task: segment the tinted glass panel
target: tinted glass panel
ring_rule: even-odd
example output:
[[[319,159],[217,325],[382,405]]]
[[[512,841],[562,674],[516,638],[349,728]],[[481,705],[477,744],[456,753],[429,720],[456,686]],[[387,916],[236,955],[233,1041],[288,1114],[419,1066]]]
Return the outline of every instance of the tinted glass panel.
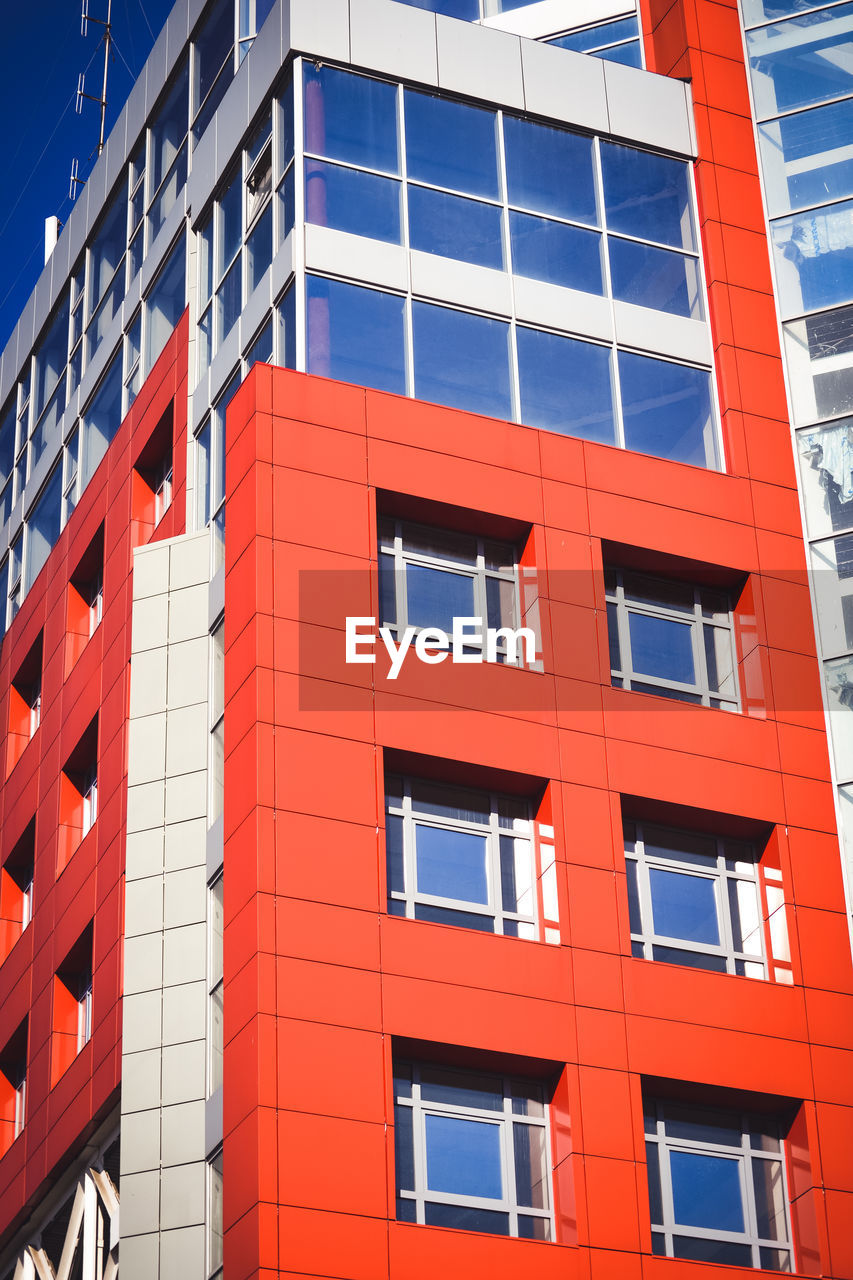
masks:
[[[425,1118],[426,1153],[426,1181],[429,1189],[445,1193],[496,1199],[500,1199],[503,1193],[500,1146],[501,1131],[498,1125],[452,1116],[427,1114]]]
[[[425,1066],[422,1071],[422,1097],[425,1101],[446,1103],[500,1112],[503,1108],[503,1095],[497,1080],[491,1076],[481,1076],[474,1073]]]
[[[655,676],[660,678],[687,684],[695,683],[695,673],[692,642],[692,628],[687,624],[655,616],[630,612],[628,617],[633,671],[637,674]]]
[[[399,2],[417,8],[465,20],[473,21],[479,18],[479,0],[399,0]]]
[[[586,52],[598,49],[602,46],[632,37],[636,37],[638,33],[637,20],[634,16],[608,22],[599,23],[594,26],[562,36],[548,42],[563,48]]]
[[[416,302],[413,306],[415,395],[421,399],[503,418],[512,418],[509,373],[509,326],[504,322]]]
[[[716,459],[711,402],[710,376],[707,371],[623,352],[618,354],[626,448],[700,466],[715,466]]]
[[[747,34],[747,49],[753,71],[752,82],[757,114],[761,116],[771,115],[844,95],[853,89],[853,73],[851,69],[851,49],[853,45],[853,5],[847,4],[804,14]]]
[[[721,1264],[745,1267],[752,1267],[752,1251],[749,1245],[719,1240],[673,1236],[673,1256],[677,1258],[706,1261]]]
[[[537,212],[597,225],[598,219],[593,170],[593,140],[588,137],[507,116],[504,121],[508,199],[510,203]]]
[[[500,270],[504,267],[502,231],[502,211],[499,207],[420,187],[409,185],[408,193],[410,245],[414,249]]]
[[[488,881],[486,861],[486,838],[472,833],[445,830],[417,825],[416,830],[416,854],[418,891],[422,894],[484,904],[488,904]]]
[[[695,249],[692,224],[687,168],[684,163],[662,156],[611,143],[601,142],[601,154],[606,212],[608,229],[679,248]]]
[[[408,176],[416,180],[477,195],[498,198],[499,192],[496,138],[496,118],[494,113],[460,103],[407,90],[405,94],[406,140]]]
[[[615,443],[615,429],[610,368],[610,349],[544,332],[518,327],[517,342],[522,421],[531,425],[610,444]]]
[[[61,521],[62,469],[60,465],[55,467],[28,520],[27,559],[25,578],[26,588],[30,587],[47,559],[50,552],[59,537]]]
[[[759,134],[768,202],[772,214],[807,205],[813,205],[853,194],[853,156],[848,142],[853,135],[853,98],[799,113],[760,126]]]
[[[310,152],[393,173],[398,172],[396,89],[394,85],[324,66],[320,69],[306,62],[304,69],[305,150]]]
[[[664,311],[690,318],[701,319],[703,314],[701,298],[698,265],[695,259],[635,242],[608,237],[613,295],[616,299],[637,305]]]
[[[397,1188],[409,1190],[414,1188],[413,1116],[411,1108],[397,1105],[394,1112],[395,1122],[395,1160]]]
[[[485,932],[495,933],[495,922],[493,916],[425,904],[415,903],[414,918],[418,920],[449,925],[459,928],[467,928]],[[403,903],[395,902],[395,904],[402,907]]]
[[[308,372],[403,394],[406,389],[403,320],[405,302],[399,297],[342,283],[309,276],[307,305],[308,357]]]
[[[781,304],[784,313],[793,314],[846,301],[853,297],[853,201],[816,209],[790,218],[781,219],[772,224],[773,245]]]
[[[639,69],[643,67],[641,50],[639,41],[632,41],[627,43],[610,47],[593,52],[592,56],[624,65],[632,66]]]
[[[715,887],[715,882],[709,879],[650,867],[649,876],[655,934],[715,945],[720,944]]]
[[[512,269],[516,274],[570,288],[599,295],[603,294],[601,259],[601,238],[598,233],[537,216],[510,211],[510,229],[512,253]]]
[[[507,1235],[509,1231],[509,1214],[457,1205],[439,1204],[427,1202],[425,1206],[425,1224],[435,1225],[465,1230]]]
[[[671,1151],[669,1156],[672,1181],[674,1214],[676,1223],[686,1226],[702,1227],[720,1231],[743,1232],[744,1220],[739,1161],[718,1156],[684,1151]]]
[[[710,971],[723,973],[727,971],[727,966],[725,957],[718,955],[706,954],[675,947],[666,947],[655,944],[652,949],[652,958],[657,962],[663,962]]]
[[[314,224],[393,243],[400,242],[400,183],[394,180],[336,165],[308,159],[305,163],[305,192],[306,220]]]
[[[408,564],[406,571],[406,581],[409,625],[421,627],[436,626],[451,632],[455,616],[467,617],[473,616],[474,600],[474,588],[473,579],[422,565]]]

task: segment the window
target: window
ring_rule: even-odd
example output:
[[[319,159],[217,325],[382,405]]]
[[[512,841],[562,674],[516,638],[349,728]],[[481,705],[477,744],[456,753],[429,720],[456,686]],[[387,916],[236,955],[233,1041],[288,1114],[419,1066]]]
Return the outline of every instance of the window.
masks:
[[[209,786],[209,819],[212,824],[222,813],[224,797],[224,664],[225,660],[224,619],[221,618],[211,634],[210,679],[210,741],[209,764],[210,777]]]
[[[754,846],[742,841],[630,820],[623,823],[633,956],[757,978],[767,977],[762,919],[768,915],[764,883]]]
[[[60,824],[57,875],[61,872],[81,842],[91,830],[98,818],[98,721],[96,716],[83,734],[76,747],[67,760],[60,776]]]
[[[664,1256],[785,1272],[793,1271],[784,1154],[779,1125],[770,1117],[653,1100],[646,1108],[645,1128],[653,1252]]]
[[[15,765],[40,724],[43,652],[43,632],[40,633],[12,680],[9,697],[9,718],[7,742],[7,775]]]
[[[665,579],[655,578],[620,569],[606,569],[605,575],[612,682],[614,686],[733,711],[739,708],[731,602],[726,592]]]
[[[161,353],[185,309],[186,301],[185,269],[186,257],[186,244],[183,234],[172,250],[152,287],[145,304],[145,349],[144,372],[146,377]]]
[[[66,618],[66,677],[88,641],[95,632],[103,617],[104,529],[102,525],[92,539],[70,579],[68,588]]]
[[[241,62],[251,47],[254,39],[266,20],[273,6],[273,0],[241,0],[238,9],[238,60]]]
[[[49,555],[59,536],[61,525],[62,503],[62,466],[58,463],[53,469],[27,519],[26,526],[24,589],[25,593],[31,587],[47,560]]]
[[[438,627],[452,633],[454,617],[479,618],[484,629],[519,628],[519,603],[516,548],[497,541],[383,517],[379,521],[379,580],[381,620],[400,637],[407,627]],[[515,663],[520,659],[515,647],[508,644],[507,637],[497,636],[493,653],[486,647],[487,660]],[[474,641],[466,650],[474,653],[483,647]]]
[[[53,1023],[51,1081],[51,1088],[92,1037],[94,1027],[93,1020],[93,927],[89,924],[54,976]]]
[[[239,367],[230,380],[196,435],[196,510],[197,528],[201,529],[212,523],[215,531],[214,557],[217,564],[221,562],[224,545],[225,515],[225,434],[227,409],[242,380],[242,372]]]
[[[643,66],[638,17],[634,14],[611,19],[559,36],[549,37],[546,43],[562,48],[588,53],[596,57],[640,68]]]
[[[173,447],[174,413],[171,402],[157,425],[141,449],[134,465],[132,476],[131,517],[136,527],[133,537],[135,545],[146,541],[150,538],[171,505],[173,482]]]
[[[543,1240],[553,1240],[550,1182],[551,1156],[547,1111],[542,1086],[528,1080],[400,1061],[394,1067],[397,1220]]]
[[[191,102],[193,121],[193,139],[197,142],[205,131],[233,78],[234,70],[235,7],[233,0],[216,0],[193,38],[193,65]]]
[[[223,1032],[223,1011],[224,977],[223,969],[224,883],[223,876],[220,872],[208,887],[208,943],[209,947],[208,968],[208,1073],[207,1092],[210,1097],[222,1084],[222,1074],[224,1039]]]
[[[533,281],[630,305],[701,322],[706,314],[689,166],[681,160],[307,61],[303,63],[304,218],[311,225],[412,249],[413,290],[396,294],[362,283],[307,276],[307,371],[702,466],[720,465],[713,391],[708,368],[679,362],[681,345],[673,344],[674,359],[636,354],[592,331],[587,339],[530,328],[511,315],[478,314],[416,296],[430,255],[517,277],[515,294],[533,297]],[[353,276],[364,256],[352,250]]]
[[[22,1131],[25,1123],[26,1101],[28,1020],[24,1019],[0,1053],[0,1157],[2,1157]]]
[[[223,1274],[223,1236],[224,1232],[223,1213],[223,1152],[221,1147],[207,1160],[207,1211],[206,1215],[207,1237],[207,1260],[206,1273],[210,1280],[219,1280]]]
[[[0,870],[0,964],[5,959],[32,919],[35,839],[35,819],[31,819]]]
[[[76,468],[78,475],[78,492],[75,503],[92,477],[121,425],[123,394],[122,353],[120,348],[114,356],[82,416],[82,465]]]
[[[537,887],[534,862],[533,831],[529,803],[520,798],[391,775],[386,777],[386,845],[389,913],[528,939],[538,937]]]
[[[189,81],[187,63],[184,59],[149,128],[150,149],[149,154],[148,187],[149,221],[148,239],[151,244],[177,201],[185,185],[187,173],[188,91]]]

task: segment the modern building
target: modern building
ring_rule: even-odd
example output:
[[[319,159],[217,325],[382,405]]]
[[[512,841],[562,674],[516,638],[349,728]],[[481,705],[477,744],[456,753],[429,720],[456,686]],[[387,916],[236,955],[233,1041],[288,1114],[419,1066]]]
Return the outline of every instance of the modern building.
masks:
[[[354,0],[178,0],[0,360],[0,726],[0,1280],[263,1280],[292,1276],[403,1280],[450,1275],[582,1280],[692,1280],[764,1270],[843,1279],[853,1274],[853,972],[836,806],[847,795],[845,575],[847,408],[843,358],[820,345],[843,333],[846,244],[844,195],[848,4],[784,17],[718,0],[647,3]],[[818,582],[819,653],[806,568],[832,563]]]

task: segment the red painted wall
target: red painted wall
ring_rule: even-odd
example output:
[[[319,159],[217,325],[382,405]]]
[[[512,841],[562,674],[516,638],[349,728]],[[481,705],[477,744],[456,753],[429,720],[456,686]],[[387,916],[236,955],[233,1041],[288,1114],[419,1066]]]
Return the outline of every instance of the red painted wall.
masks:
[[[4,863],[35,814],[34,918],[27,928],[0,934],[0,1040],[3,1044],[25,1017],[29,1018],[26,1124],[21,1134],[0,1159],[0,1235],[12,1229],[117,1100],[121,1066],[121,1016],[127,727],[133,546],[182,533],[186,498],[187,315],[183,316],[5,636],[0,653],[0,726],[17,728],[11,683],[41,631],[43,635],[41,723],[23,749],[0,757],[13,765],[0,781],[0,860]],[[88,835],[64,840],[62,826],[72,827],[75,819],[63,810],[62,770],[94,716],[98,717],[98,815]],[[67,1040],[75,1015],[54,976],[77,940],[93,922],[93,1032],[80,1054]],[[155,531],[150,522],[137,465],[146,443],[172,407],[174,501]],[[72,576],[101,525],[104,531],[103,618],[91,638],[75,636]]]
[[[853,1174],[841,1136],[853,1121],[853,978],[795,489],[767,475],[763,449],[724,475],[289,372],[256,367],[231,405],[227,464],[225,890],[225,1156],[226,1274],[231,1280],[282,1273],[364,1279],[435,1276],[711,1277],[716,1267],[652,1257],[642,1127],[641,1078],[696,1082],[707,1097],[724,1088],[805,1102],[790,1142],[800,1269],[842,1278],[853,1268]],[[516,1054],[557,1083],[554,1101],[558,1244],[548,1244],[398,1223],[394,1218],[391,1038],[460,1046],[500,1062]],[[382,797],[383,753],[391,748],[548,779],[556,832],[562,931],[560,947],[390,917],[386,912]],[[406,667],[393,685],[376,668],[343,664],[345,615],[375,616],[376,491],[467,507],[530,525],[540,585],[545,673],[502,667]],[[772,827],[771,850],[783,873],[793,986],[693,970],[631,958],[620,794],[735,816]],[[748,575],[740,626],[740,676],[749,704],[738,716],[612,688],[603,605],[602,543],[639,547]]]

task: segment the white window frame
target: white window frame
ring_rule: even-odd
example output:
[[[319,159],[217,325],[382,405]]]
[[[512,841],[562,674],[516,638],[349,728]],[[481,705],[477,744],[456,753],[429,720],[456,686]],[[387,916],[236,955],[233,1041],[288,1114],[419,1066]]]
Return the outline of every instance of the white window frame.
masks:
[[[604,570],[611,654],[618,645],[619,666],[611,666],[611,681],[614,686],[669,697],[713,708],[736,712],[740,710],[737,674],[737,652],[735,640],[735,625],[730,594],[723,589],[702,587],[690,583],[657,577],[643,572],[608,567]],[[629,621],[631,614],[651,617],[690,627],[695,680],[693,684],[633,671]],[[710,687],[704,644],[705,633],[711,629],[728,633],[733,693],[722,693]],[[630,600],[625,596],[625,575],[639,583],[660,584],[668,588],[679,587],[693,592],[693,612],[689,613],[649,601]],[[712,597],[728,599],[727,622],[717,621],[718,610],[711,610],[712,617],[703,616],[703,604]]]
[[[790,1200],[788,1192],[785,1151],[778,1123],[772,1116],[721,1112],[726,1119],[730,1113],[741,1126],[741,1147],[708,1141],[669,1136],[666,1130],[667,1120],[673,1116],[689,1119],[691,1113],[707,1116],[714,1108],[655,1100],[646,1103],[645,1120],[647,1159],[651,1147],[655,1148],[659,1168],[663,1222],[652,1222],[653,1253],[676,1258],[673,1236],[749,1246],[752,1256],[751,1267],[762,1269],[760,1249],[773,1249],[788,1253],[791,1273],[795,1270],[790,1225]],[[738,1163],[745,1230],[741,1233],[688,1226],[676,1223],[669,1156],[674,1152],[686,1152],[732,1160]],[[785,1240],[774,1240],[759,1236],[752,1167],[758,1162],[772,1162],[778,1165],[787,1231]],[[650,1195],[654,1174],[649,1172]]]
[[[406,576],[408,565],[425,567],[470,580],[474,585],[474,601],[471,616],[481,619],[482,644],[466,641],[466,650],[475,651],[486,648],[485,631],[488,626],[487,582],[508,583],[512,591],[512,619],[500,619],[500,627],[520,628],[520,595],[517,548],[511,544],[493,539],[380,515],[378,523],[378,547],[380,576],[390,571],[393,577],[397,616],[395,622],[380,618],[380,624],[385,626],[399,638],[408,626]],[[461,559],[422,552],[407,544],[418,534],[428,537],[438,535],[476,543],[476,565]],[[511,649],[504,637],[499,637],[496,646],[497,661],[515,665],[520,659],[516,648]],[[506,559],[508,567],[501,569],[487,567],[486,550],[489,546],[497,548]]]
[[[82,802],[82,832],[81,839],[87,835],[96,822],[98,813],[98,787],[96,766],[92,766],[83,779],[81,792]]]
[[[537,860],[534,854],[534,825],[528,803],[516,797],[476,790],[478,797],[485,800],[488,811],[480,822],[435,815],[419,810],[413,792],[421,784],[440,788],[451,804],[456,796],[461,800],[475,790],[389,773],[386,777],[386,818],[397,818],[401,823],[404,887],[402,891],[392,890],[389,867],[388,896],[389,913],[413,919],[426,919],[418,909],[433,908],[443,912],[482,917],[484,922],[493,922],[493,933],[533,940],[540,936],[537,884]],[[457,898],[438,897],[417,891],[416,831],[420,827],[475,835],[485,839],[488,903],[480,904]],[[515,866],[526,870],[521,897],[530,906],[528,911],[505,910],[502,904],[501,838],[513,840]],[[511,809],[525,810],[525,818],[512,813]],[[391,793],[398,788],[403,793],[400,800]],[[473,927],[461,919],[455,927]],[[455,925],[450,918],[438,922]],[[386,833],[386,843],[390,857],[390,844]]]
[[[465,1071],[459,1068],[444,1068],[425,1063],[394,1060],[395,1127],[405,1124],[411,1115],[414,1159],[414,1188],[400,1187],[401,1169],[396,1170],[398,1219],[425,1223],[427,1204],[448,1205],[508,1214],[509,1236],[519,1237],[519,1217],[541,1220],[541,1237],[524,1237],[554,1240],[553,1192],[551,1175],[553,1164],[548,1109],[543,1086],[537,1082],[514,1076]],[[497,1200],[441,1192],[428,1188],[425,1121],[428,1115],[465,1119],[499,1127],[503,1199]],[[539,1209],[517,1204],[513,1132],[516,1126],[535,1127],[544,1131],[543,1186],[546,1192],[547,1208]],[[500,1111],[453,1103],[428,1101],[422,1097],[423,1076],[433,1072],[446,1073],[457,1078],[463,1088],[466,1076],[493,1079],[496,1093],[502,1094],[503,1106]],[[532,1114],[524,1114],[525,1105]]]
[[[683,962],[668,956],[663,962],[690,965],[689,955],[714,957],[724,962],[724,969],[716,971],[766,980],[768,967],[764,929],[767,910],[757,850],[753,843],[626,818],[623,824],[626,862],[629,876],[629,901],[632,907],[632,953],[636,957],[654,960],[656,947],[686,953]],[[655,933],[650,877],[653,869],[713,882],[720,944],[716,945]],[[756,921],[753,933],[757,935],[757,950],[749,951],[735,947],[730,895],[739,895],[741,885],[750,886],[754,895]],[[647,852],[645,836],[652,837],[659,832],[665,835],[707,841],[715,851],[705,866],[697,861]],[[631,878],[635,876],[639,922],[634,919],[634,904],[631,900]]]

